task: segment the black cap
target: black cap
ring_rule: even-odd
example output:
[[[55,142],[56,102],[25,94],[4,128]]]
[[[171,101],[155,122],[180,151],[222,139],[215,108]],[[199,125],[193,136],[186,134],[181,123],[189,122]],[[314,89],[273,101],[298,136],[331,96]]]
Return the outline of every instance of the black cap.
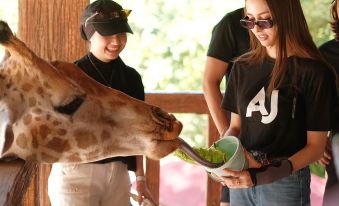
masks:
[[[131,10],[127,10],[122,8],[119,4],[111,0],[97,0],[86,7],[81,18],[81,23],[80,27],[81,37],[86,40],[90,39],[96,30],[101,36],[108,36],[120,33],[128,32],[133,33],[128,23],[128,19],[127,18]]]

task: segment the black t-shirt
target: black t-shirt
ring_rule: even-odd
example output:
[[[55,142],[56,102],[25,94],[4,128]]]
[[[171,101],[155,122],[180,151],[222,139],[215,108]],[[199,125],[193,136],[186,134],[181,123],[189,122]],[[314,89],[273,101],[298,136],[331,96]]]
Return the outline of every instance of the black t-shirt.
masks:
[[[337,95],[339,100],[339,82],[338,84],[339,78],[339,42],[334,39],[327,42],[320,46],[320,48],[319,48],[323,56],[326,60],[334,69],[336,73],[337,79]],[[339,110],[338,106],[337,106],[335,114],[335,119],[334,128],[338,133],[339,129]]]
[[[249,65],[244,62],[236,62],[232,70],[225,95],[222,104],[223,108],[232,112],[240,115],[241,123],[239,138],[244,146],[248,150],[257,150],[267,153],[270,158],[279,157],[289,157],[304,147],[307,141],[307,131],[329,131],[331,127],[332,114],[336,97],[335,90],[334,76],[326,65],[319,61],[294,57],[288,58],[288,68],[286,72],[286,77],[279,88],[273,91],[270,96],[265,95],[274,63],[274,59],[266,59],[263,63],[255,65],[253,64]]]
[[[244,15],[244,10],[241,8],[226,14],[214,28],[213,27],[212,35],[207,54],[207,56],[213,57],[220,60],[231,64],[235,57],[237,57],[245,53],[249,48],[249,37],[248,30],[240,26],[240,19],[242,19]],[[233,65],[228,65],[230,69]],[[228,73],[229,75],[230,70],[229,68]]]
[[[107,63],[103,62],[96,58],[93,54],[89,53],[74,63],[81,68],[85,73],[97,81],[102,84],[123,92],[130,96],[143,101],[145,97],[144,88],[140,74],[134,69],[124,64],[120,57]],[[106,163],[114,161],[122,161],[128,165],[128,169],[132,171],[136,171],[136,156],[130,156],[128,157],[115,157],[109,158],[95,162],[96,163]],[[94,68],[93,63],[95,66]]]

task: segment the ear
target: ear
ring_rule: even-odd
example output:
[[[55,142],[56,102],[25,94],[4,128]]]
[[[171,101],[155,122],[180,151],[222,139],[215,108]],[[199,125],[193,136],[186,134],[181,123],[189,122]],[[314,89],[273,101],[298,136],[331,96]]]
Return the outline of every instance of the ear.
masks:
[[[14,136],[13,132],[12,127],[13,126],[9,125],[9,118],[6,111],[7,110],[0,112],[0,158],[4,157],[6,154],[6,153],[12,145],[14,140]]]

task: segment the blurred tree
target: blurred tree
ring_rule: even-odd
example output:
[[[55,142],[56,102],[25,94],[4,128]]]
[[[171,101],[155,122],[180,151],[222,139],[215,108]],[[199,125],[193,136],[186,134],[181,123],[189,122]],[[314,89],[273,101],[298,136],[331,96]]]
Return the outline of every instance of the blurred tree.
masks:
[[[333,35],[331,31],[329,23],[330,19],[330,7],[332,0],[301,0],[304,11],[309,27],[311,33],[314,40],[318,47],[319,46],[323,43],[333,38]]]

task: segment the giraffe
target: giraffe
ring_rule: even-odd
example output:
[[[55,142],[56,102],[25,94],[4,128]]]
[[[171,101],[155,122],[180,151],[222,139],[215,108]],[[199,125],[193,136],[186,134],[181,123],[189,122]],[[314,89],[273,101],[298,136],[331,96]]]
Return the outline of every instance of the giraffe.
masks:
[[[171,115],[156,107],[135,99],[121,92],[104,86],[94,81],[73,64],[65,62],[55,62],[49,63],[40,58],[29,49],[24,43],[14,36],[7,23],[0,21],[0,42],[5,48],[7,54],[0,66],[0,158],[15,156],[27,160],[43,163],[86,163],[114,156],[145,155],[154,159],[159,159],[174,151],[180,144],[178,137],[183,125]]]

